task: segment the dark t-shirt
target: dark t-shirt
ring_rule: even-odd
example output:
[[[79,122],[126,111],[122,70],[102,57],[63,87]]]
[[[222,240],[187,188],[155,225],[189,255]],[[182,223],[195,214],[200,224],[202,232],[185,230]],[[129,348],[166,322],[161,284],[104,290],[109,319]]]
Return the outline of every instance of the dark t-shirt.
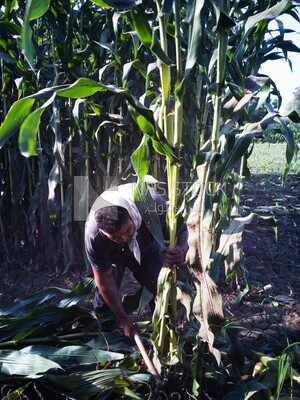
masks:
[[[85,246],[87,257],[93,269],[102,272],[108,271],[113,264],[124,257],[131,257],[133,254],[127,244],[116,243],[103,234],[98,228],[94,216],[95,210],[91,209],[85,225]],[[166,213],[167,207],[166,202],[162,196],[153,190],[149,191],[154,202],[154,206],[160,220],[164,238],[167,240],[168,236],[166,224]],[[141,253],[154,241],[154,237],[146,225],[143,220],[137,234],[137,239]]]

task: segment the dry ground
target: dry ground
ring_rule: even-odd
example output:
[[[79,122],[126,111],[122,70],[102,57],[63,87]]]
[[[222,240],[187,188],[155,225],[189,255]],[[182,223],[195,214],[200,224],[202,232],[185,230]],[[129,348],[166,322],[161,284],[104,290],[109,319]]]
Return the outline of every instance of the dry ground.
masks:
[[[263,221],[256,219],[245,228],[244,239],[245,265],[249,275],[248,280],[250,291],[244,298],[242,303],[238,306],[227,304],[229,313],[243,326],[248,327],[249,331],[243,331],[245,341],[249,343],[249,349],[256,349],[262,352],[275,349],[282,350],[291,341],[300,341],[300,178],[292,175],[282,187],[280,176],[261,175],[252,177],[250,182],[246,182],[243,199],[244,213],[248,214],[250,210],[263,215],[272,215],[277,222],[278,230],[278,241],[276,242],[273,229]],[[228,301],[232,295],[225,296]],[[258,333],[252,333],[254,328]]]

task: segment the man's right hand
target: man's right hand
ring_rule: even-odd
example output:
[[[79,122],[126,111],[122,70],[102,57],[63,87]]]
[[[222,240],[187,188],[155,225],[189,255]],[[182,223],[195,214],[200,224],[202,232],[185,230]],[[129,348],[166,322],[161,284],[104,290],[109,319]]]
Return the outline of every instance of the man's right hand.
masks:
[[[131,338],[129,339],[133,339],[135,333],[140,333],[139,327],[128,317],[129,318],[127,318],[123,320],[119,320],[119,322],[121,325],[123,329],[124,333],[125,336]]]

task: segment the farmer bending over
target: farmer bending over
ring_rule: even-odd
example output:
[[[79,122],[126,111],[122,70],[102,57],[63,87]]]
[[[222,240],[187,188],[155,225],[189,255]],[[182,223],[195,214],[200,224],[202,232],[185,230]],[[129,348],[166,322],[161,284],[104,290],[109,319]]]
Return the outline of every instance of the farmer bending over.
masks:
[[[137,329],[131,319],[124,310],[119,293],[119,289],[125,268],[129,268],[140,285],[146,287],[154,296],[156,295],[158,275],[163,265],[163,261],[160,251],[160,247],[143,220],[133,199],[135,185],[131,183],[108,189],[100,195],[94,203],[87,219],[85,229],[85,245],[87,257],[91,265],[96,285],[96,290],[93,305],[96,312],[103,312],[112,311],[123,328],[125,336],[132,337]],[[185,224],[177,237],[177,245],[172,249],[167,249],[165,256],[165,264],[170,267],[175,265],[179,266],[183,264],[188,247],[187,242],[187,230]],[[149,212],[156,212],[160,220],[164,239],[168,239],[166,224],[166,203],[161,195],[149,188],[150,193],[155,205]]]

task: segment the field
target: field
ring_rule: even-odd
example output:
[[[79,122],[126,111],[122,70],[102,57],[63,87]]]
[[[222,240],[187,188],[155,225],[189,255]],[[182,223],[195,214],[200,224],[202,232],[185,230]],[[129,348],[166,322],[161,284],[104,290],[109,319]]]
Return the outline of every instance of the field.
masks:
[[[282,174],[285,163],[284,158],[285,144],[256,144],[248,163],[252,174],[251,178],[245,181],[242,199],[242,215],[248,215],[251,211],[263,216],[272,215],[278,224],[278,239],[276,243],[274,231],[264,222],[258,219],[253,220],[245,229],[244,238],[245,268],[249,289],[241,301],[238,301],[238,294],[228,282],[220,285],[223,296],[225,314],[228,321],[240,326],[240,336],[247,361],[246,365],[241,372],[244,377],[251,377],[251,372],[261,353],[272,356],[279,356],[287,346],[299,341],[300,335],[300,181],[300,163],[295,163],[286,182],[282,185]],[[51,271],[37,270],[25,265],[12,266],[2,278],[3,284],[1,289],[0,306],[6,306],[24,297],[51,286],[71,289],[86,273],[84,266],[73,269],[63,276],[60,271]],[[223,388],[214,384],[207,387],[207,399],[220,400],[224,394]],[[128,275],[123,284],[123,291],[132,293],[138,288]],[[292,391],[294,400],[300,399],[299,387],[296,383]],[[288,385],[282,392],[289,398],[291,388]],[[169,398],[177,398],[183,394],[168,392]],[[152,317],[146,313],[145,318]]]
[[[300,161],[290,161],[294,148],[293,139],[299,142],[299,94],[296,89],[287,111],[281,112],[282,95],[271,75],[259,73],[266,61],[281,60],[294,67],[291,55],[300,51],[286,35],[297,31],[280,18],[287,16],[299,25],[299,6],[292,0],[151,2],[82,0],[66,1],[33,0],[24,2],[5,1],[1,7],[0,190],[0,394],[1,399],[129,399],[151,400],[170,399],[193,400],[300,399],[298,392],[300,381],[300,279],[299,275],[300,219]],[[175,247],[178,230],[185,217],[189,230],[189,251],[178,270],[163,268],[160,275],[154,317],[149,306],[149,293],[144,289],[140,303],[137,294],[142,292],[130,274],[126,274],[120,289],[126,311],[131,299],[143,309],[133,309],[149,353],[161,364],[165,390],[153,391],[153,380],[134,341],[124,337],[124,331],[107,316],[93,311],[92,302],[95,283],[84,249],[84,230],[87,213],[98,195],[112,185],[138,180],[134,198],[147,226],[164,247],[158,219],[145,186],[147,175],[152,175],[167,188],[164,192],[168,204],[166,236],[171,249]],[[119,319],[115,286],[109,284],[108,273],[103,275],[103,286]],[[105,252],[99,250],[98,259],[112,263],[129,250],[125,245],[112,260],[108,260],[112,247],[108,244]],[[102,354],[102,350],[111,351],[115,336],[128,347],[119,354]],[[285,152],[290,163],[285,164]]]
[[[248,161],[248,165],[252,175],[263,174],[277,174],[282,175],[285,168],[285,161],[286,143],[255,143],[253,151]],[[291,167],[290,174],[299,174],[300,170],[300,160],[298,156],[298,160],[293,161]]]
[[[291,169],[291,174],[285,187],[281,185],[282,181],[281,177],[285,166],[285,151],[286,145],[283,143],[270,144],[266,143],[257,143],[248,161],[248,165],[250,169],[252,177],[247,181],[245,186],[246,190],[243,202],[246,209],[250,211],[254,207],[265,207],[264,212],[268,211],[268,207],[271,207],[271,212],[275,212],[276,208],[272,209],[272,204],[267,204],[268,200],[268,196],[271,196],[274,188],[281,191],[291,199],[295,188],[291,182],[298,181],[296,174],[300,174],[300,161],[294,163]],[[0,296],[0,307],[6,306],[12,302],[45,287],[56,285],[71,288],[86,271],[84,267],[80,266],[71,270],[69,274],[62,276],[60,270],[55,271],[51,270],[47,271],[32,269],[24,264],[8,270],[6,272],[2,271],[2,279],[4,284],[1,289]],[[264,203],[260,205],[260,199],[255,197],[261,192],[264,199]],[[288,209],[281,208],[281,214]],[[15,284],[18,279],[20,284]],[[16,287],[18,287],[18,291],[16,293]],[[256,189],[259,187],[260,192]]]

